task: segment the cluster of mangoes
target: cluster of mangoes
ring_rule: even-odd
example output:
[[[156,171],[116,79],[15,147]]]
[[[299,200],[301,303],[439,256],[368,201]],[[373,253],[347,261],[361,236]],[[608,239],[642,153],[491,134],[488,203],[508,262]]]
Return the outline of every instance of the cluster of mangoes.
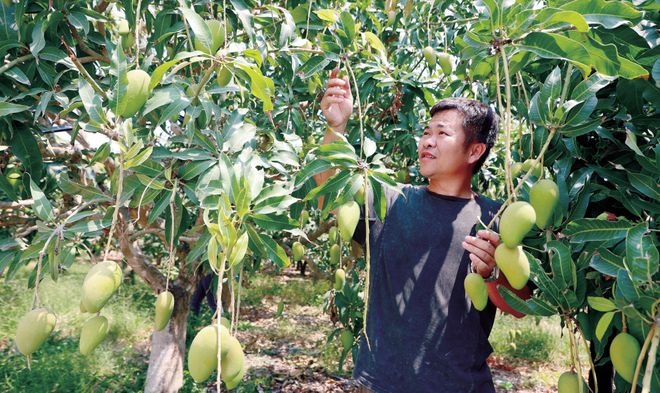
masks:
[[[521,244],[523,239],[535,224],[541,230],[545,229],[551,221],[555,207],[559,201],[559,188],[552,180],[543,179],[536,182],[530,189],[530,202],[521,201],[513,202],[504,210],[499,223],[501,243],[495,250],[495,260],[498,267],[505,276],[512,288],[519,290],[525,287],[529,278],[530,270],[529,262]],[[465,278],[464,287],[474,306],[478,310],[482,310],[486,307],[488,299],[488,289],[482,276],[476,273],[469,273]]]
[[[195,382],[199,383],[208,379],[218,366],[218,326],[214,325],[209,325],[200,330],[193,340],[188,353],[188,368],[191,376]],[[246,371],[245,362],[245,357],[242,346],[238,340],[230,334],[229,330],[223,323],[219,325],[220,334],[221,379],[225,382],[228,389],[232,389],[237,386],[243,378]]]

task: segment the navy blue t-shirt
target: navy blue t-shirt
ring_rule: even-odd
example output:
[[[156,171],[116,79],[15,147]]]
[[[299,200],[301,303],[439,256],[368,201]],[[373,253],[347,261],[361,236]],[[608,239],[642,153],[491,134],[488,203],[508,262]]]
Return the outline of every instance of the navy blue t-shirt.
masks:
[[[501,204],[482,196],[469,199],[439,195],[428,190],[426,186],[406,186],[401,189],[402,194],[386,188],[387,214],[383,223],[370,208],[370,237],[371,259],[369,305],[367,317],[367,332],[371,349],[362,335],[353,375],[356,380],[377,393],[486,393],[495,392],[491,374],[486,359],[493,350],[487,339],[494,321],[496,308],[491,303],[481,312],[474,309],[464,290],[463,282],[470,265],[469,255],[461,245],[467,235],[475,235],[475,225],[480,217],[486,225],[496,213]],[[359,243],[364,244],[364,210],[354,238]]]

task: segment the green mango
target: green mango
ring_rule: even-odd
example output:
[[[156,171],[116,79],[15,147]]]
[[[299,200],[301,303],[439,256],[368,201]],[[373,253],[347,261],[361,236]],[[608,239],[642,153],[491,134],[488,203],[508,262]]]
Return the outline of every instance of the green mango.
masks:
[[[640,346],[635,337],[630,334],[625,332],[620,332],[612,341],[610,347],[610,357],[616,372],[625,380],[630,383],[632,383],[637,362],[640,351]]]
[[[518,177],[521,173],[523,169],[523,164],[519,162],[514,162],[510,167],[512,177],[514,178]]]
[[[509,247],[505,244],[500,244],[495,251],[495,256],[496,264],[507,279],[513,288],[519,290],[525,287],[530,275],[530,268],[528,259],[521,246]]]
[[[360,216],[360,209],[358,204],[354,201],[350,201],[341,206],[338,210],[337,219],[340,237],[345,242],[350,242],[357,226]]]
[[[82,304],[84,309],[91,313],[97,313],[107,302],[114,293],[121,283],[122,275],[121,268],[115,262],[109,261],[105,261],[97,264],[90,269],[84,280],[82,288]]]
[[[329,229],[328,236],[328,240],[330,244],[334,244],[338,242],[338,231],[336,227],[332,227]]]
[[[483,278],[480,274],[474,273],[468,273],[464,280],[464,287],[466,292],[470,298],[474,306],[474,308],[480,311],[484,309],[488,302],[488,289]]]
[[[194,42],[194,46],[195,50],[201,51],[212,55],[216,53],[220,47],[224,44],[225,36],[225,31],[224,26],[222,22],[218,20],[213,19],[211,20],[206,20],[205,22],[211,32],[212,38],[212,45],[210,48],[206,46],[195,36]]]
[[[294,261],[299,261],[303,259],[304,254],[305,250],[303,245],[299,242],[297,241],[293,244],[292,248],[292,252]]]
[[[451,57],[449,54],[444,52],[439,52],[441,53],[437,53],[437,60],[444,74],[448,76],[452,74],[453,70],[453,67]]]
[[[232,379],[226,380],[224,381],[228,390],[231,390],[237,387],[238,385],[242,380],[244,376],[246,371],[246,367],[244,365],[243,367],[238,374]]]
[[[354,337],[351,331],[347,329],[342,329],[339,336],[344,351],[347,351],[351,349],[353,345],[354,341]]]
[[[168,291],[164,291],[158,295],[155,305],[155,329],[158,331],[163,330],[167,325],[170,319],[171,315],[173,311],[175,301],[172,293]]]
[[[330,249],[330,261],[332,265],[338,265],[340,261],[341,256],[341,252],[340,247],[338,244],[333,244]]]
[[[540,161],[535,164],[534,163],[535,159],[528,159],[523,162],[522,167],[522,171],[526,174],[529,170],[533,168],[531,175],[540,178],[543,172],[543,167],[540,162]]]
[[[217,369],[218,339],[217,333],[218,329],[215,325],[210,325],[205,327],[197,333],[192,342],[188,354],[188,369],[193,380],[198,383],[202,382],[209,378],[213,371]],[[223,325],[220,326],[222,346],[221,357],[224,357],[229,351],[230,333]]]
[[[21,318],[17,326],[15,338],[16,346],[21,353],[27,356],[36,351],[44,343],[55,327],[56,321],[56,316],[44,308],[38,308],[30,311]]]
[[[535,210],[536,218],[536,225],[541,229],[545,229],[550,222],[552,218],[554,210],[559,201],[559,190],[557,185],[554,181],[547,179],[537,181],[530,191],[530,203]]]
[[[221,357],[221,377],[223,381],[231,381],[236,378],[244,367],[245,356],[240,343],[235,337],[230,336],[227,343],[228,349],[227,353]]]
[[[579,393],[578,377],[577,373],[572,371],[561,373],[558,382],[558,393]],[[586,382],[582,379],[583,392],[586,393],[588,392],[588,388]]]
[[[105,338],[109,331],[109,326],[107,318],[103,316],[97,315],[87,320],[83,325],[80,337],[79,348],[81,354],[86,355],[90,354]]]
[[[508,247],[512,248],[520,244],[525,236],[532,228],[536,221],[536,214],[534,209],[528,202],[520,201],[511,204],[506,208],[501,217],[499,225],[501,239]]]
[[[431,47],[430,46],[426,46],[422,51],[425,59],[429,67],[430,68],[434,68],[436,64],[436,54],[435,50]]]
[[[127,20],[123,19],[121,19],[118,23],[117,28],[118,26],[118,33],[121,35],[126,35],[130,33],[130,28]]]
[[[127,71],[127,77],[128,81],[126,93],[121,98],[116,114],[125,118],[130,117],[136,114],[146,102],[149,96],[149,85],[151,77],[148,73],[139,69]],[[132,35],[126,36],[131,37]]]
[[[363,184],[358,190],[354,196],[354,200],[360,205],[364,205],[365,199],[365,188]]]
[[[335,283],[334,288],[339,291],[342,290],[346,282],[346,274],[344,270],[345,269],[340,268],[335,271]]]

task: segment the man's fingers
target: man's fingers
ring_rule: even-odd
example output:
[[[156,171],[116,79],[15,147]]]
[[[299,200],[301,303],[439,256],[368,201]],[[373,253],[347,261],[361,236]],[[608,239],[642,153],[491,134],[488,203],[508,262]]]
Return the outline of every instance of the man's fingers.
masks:
[[[326,93],[324,94],[331,96],[338,96],[343,97],[346,95],[346,91],[344,89],[337,87],[329,87],[326,91]]]
[[[470,260],[472,261],[472,265],[473,271],[479,274],[483,277],[487,277],[491,274],[492,270],[492,267],[483,262],[480,258],[473,254],[470,254]]]
[[[473,246],[481,250],[490,255],[493,259],[495,251],[495,247],[492,243],[488,241],[483,239],[470,236],[465,237],[465,243]]]
[[[338,66],[337,68],[333,69],[330,74],[330,78],[336,78],[338,74],[339,70]]]
[[[473,254],[489,266],[496,264],[491,254],[490,254],[482,249],[471,244],[463,241],[463,246],[467,251],[471,253],[471,259]]]
[[[496,232],[488,230],[480,230],[477,232],[477,236],[492,243],[495,247],[499,245],[500,240],[500,236]]]

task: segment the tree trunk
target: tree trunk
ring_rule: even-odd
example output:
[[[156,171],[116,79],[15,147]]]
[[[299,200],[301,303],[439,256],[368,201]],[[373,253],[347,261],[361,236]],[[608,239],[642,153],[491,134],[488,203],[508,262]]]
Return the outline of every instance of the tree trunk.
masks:
[[[186,353],[186,331],[189,308],[190,296],[186,291],[176,290],[172,288],[175,299],[175,306],[170,320],[166,328],[161,331],[153,331],[151,338],[151,349],[145,387],[145,393],[163,393],[177,392],[183,385],[183,377],[184,357]]]

